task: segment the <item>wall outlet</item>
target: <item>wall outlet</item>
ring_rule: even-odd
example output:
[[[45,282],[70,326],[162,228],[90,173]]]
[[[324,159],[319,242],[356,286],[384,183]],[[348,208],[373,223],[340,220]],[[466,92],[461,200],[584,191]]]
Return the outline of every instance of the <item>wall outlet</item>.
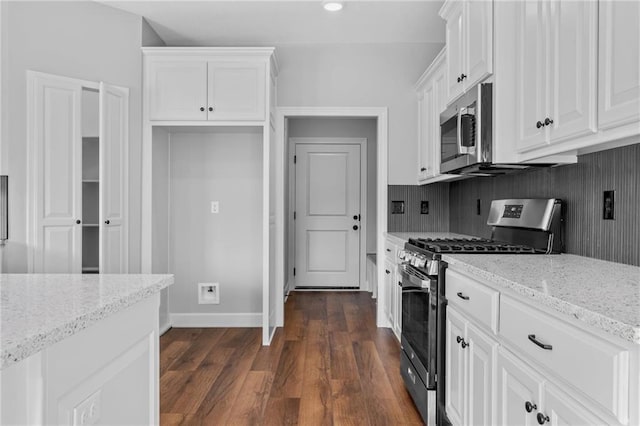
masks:
[[[478,199],[476,201],[476,213],[477,215],[481,215],[481,201],[482,200]]]
[[[429,214],[429,201],[421,201],[420,208],[421,215],[422,214]]]
[[[96,424],[100,420],[101,410],[101,390],[98,390],[76,406],[73,410],[73,426],[87,426]]]
[[[198,304],[220,304],[219,283],[198,283]]]
[[[214,214],[218,214],[219,212],[219,201],[211,201],[211,213]]]
[[[614,220],[614,197],[615,191],[611,190],[607,190],[609,191],[604,191],[603,198],[603,220]]]

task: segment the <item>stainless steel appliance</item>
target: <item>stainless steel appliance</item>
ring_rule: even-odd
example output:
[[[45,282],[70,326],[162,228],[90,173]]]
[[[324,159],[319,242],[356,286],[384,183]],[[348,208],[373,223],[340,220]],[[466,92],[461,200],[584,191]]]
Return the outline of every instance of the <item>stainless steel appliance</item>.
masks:
[[[445,410],[445,376],[445,321],[446,317],[445,276],[447,265],[440,257],[444,253],[487,254],[554,254],[564,251],[564,237],[563,230],[564,204],[559,199],[511,199],[507,200],[496,200],[492,202],[487,224],[493,226],[491,239],[473,238],[431,239],[410,239],[400,253],[402,297],[401,374],[419,412],[426,424],[450,425]]]
[[[441,156],[440,172],[444,173],[487,176],[503,174],[535,167],[549,166],[554,165],[549,163],[539,164],[508,164],[494,163],[493,148],[493,106],[492,83],[481,83],[471,89],[454,103],[440,115],[441,138],[440,142]]]

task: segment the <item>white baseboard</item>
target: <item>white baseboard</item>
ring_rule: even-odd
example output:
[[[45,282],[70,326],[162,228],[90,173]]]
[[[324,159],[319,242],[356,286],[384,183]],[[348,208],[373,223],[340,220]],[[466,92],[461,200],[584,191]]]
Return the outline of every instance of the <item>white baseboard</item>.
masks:
[[[170,322],[172,327],[181,328],[192,327],[196,328],[203,327],[262,327],[262,313],[222,313],[218,314],[212,313],[170,313]]]
[[[166,322],[165,324],[160,324],[159,331],[159,335],[161,336],[167,332],[168,330],[172,328],[172,326],[170,322]]]

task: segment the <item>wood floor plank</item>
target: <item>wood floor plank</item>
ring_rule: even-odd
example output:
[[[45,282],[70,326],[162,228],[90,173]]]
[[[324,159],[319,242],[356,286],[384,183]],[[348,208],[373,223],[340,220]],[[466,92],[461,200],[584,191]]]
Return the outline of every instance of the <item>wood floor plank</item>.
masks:
[[[376,304],[367,292],[292,292],[285,307],[285,327],[276,331],[271,346],[261,346],[261,329],[238,328],[214,329],[171,329],[161,337],[160,421],[162,425],[202,426],[217,425],[421,425],[421,420],[405,387],[399,372],[399,343],[390,329],[378,329],[375,324]]]
[[[203,401],[223,369],[227,364],[236,350],[232,348],[214,348],[201,363],[197,371],[190,371],[189,379],[184,383],[179,391],[179,396],[175,400],[172,405],[165,403],[162,407],[166,412],[192,414],[196,414]]]
[[[231,408],[237,397],[253,362],[256,354],[261,344],[261,329],[229,329],[222,337],[221,342],[225,341],[226,344],[237,343],[235,350],[215,381],[200,405],[196,414],[201,415],[205,424],[225,424],[229,419],[234,417]],[[227,332],[230,336],[225,340]]]
[[[333,405],[333,425],[358,426],[370,423],[365,399],[361,389],[361,385],[359,380],[331,380],[331,386]]]
[[[290,341],[288,340],[284,342],[277,369],[273,385],[273,391],[282,397],[289,398],[301,398],[303,382],[303,372],[305,368],[306,350],[305,342],[299,341]]]
[[[286,398],[275,396],[272,391],[272,395],[268,400],[264,415],[263,424],[266,426],[282,426],[299,425],[300,398]]]
[[[274,376],[273,372],[257,371],[250,371],[247,376],[231,410],[233,414],[226,423],[230,425],[241,425],[252,426],[262,423],[263,418]]]
[[[168,369],[183,371],[187,370],[192,371],[199,367],[200,364],[212,349],[224,333],[226,329],[218,328],[207,328],[209,329],[204,329],[192,343],[188,351],[183,352],[172,364]]]

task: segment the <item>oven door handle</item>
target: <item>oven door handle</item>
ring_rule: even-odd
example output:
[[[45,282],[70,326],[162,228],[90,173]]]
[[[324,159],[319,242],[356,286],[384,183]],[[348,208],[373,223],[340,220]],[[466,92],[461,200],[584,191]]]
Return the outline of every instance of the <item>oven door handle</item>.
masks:
[[[401,266],[402,287],[417,288],[421,289],[425,292],[430,292],[430,279],[425,280],[415,272],[408,268],[412,268],[407,264]]]

